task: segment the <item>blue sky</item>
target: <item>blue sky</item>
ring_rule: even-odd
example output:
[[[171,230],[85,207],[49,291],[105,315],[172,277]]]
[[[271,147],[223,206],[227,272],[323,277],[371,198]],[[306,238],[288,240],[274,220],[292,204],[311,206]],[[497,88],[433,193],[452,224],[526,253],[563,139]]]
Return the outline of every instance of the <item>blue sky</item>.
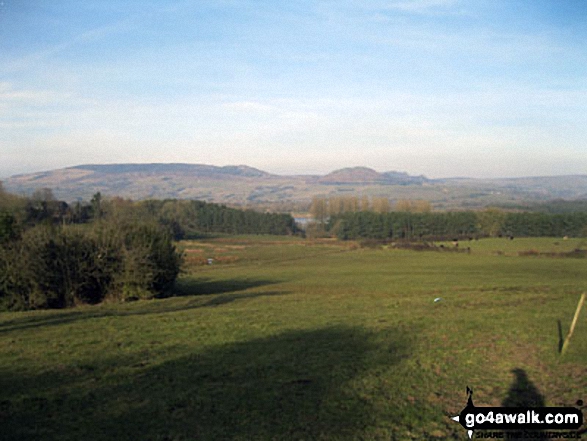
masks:
[[[507,177],[587,173],[587,2],[566,0],[394,0],[254,1],[250,0],[150,1],[72,1],[0,0],[0,176],[91,163],[145,162],[182,162],[220,165],[245,164],[279,174],[326,173],[338,168],[361,165],[381,171],[396,170],[433,177]]]

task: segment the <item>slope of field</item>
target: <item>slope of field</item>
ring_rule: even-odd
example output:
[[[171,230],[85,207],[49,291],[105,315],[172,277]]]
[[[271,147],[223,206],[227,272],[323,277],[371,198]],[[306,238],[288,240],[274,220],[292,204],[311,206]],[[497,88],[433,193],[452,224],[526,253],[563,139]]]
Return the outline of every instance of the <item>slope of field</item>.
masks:
[[[577,240],[541,239],[518,240],[492,239],[471,242],[471,253],[435,252],[360,248],[357,244],[329,240],[313,241],[282,237],[224,237],[181,243],[186,255],[186,271],[177,285],[177,297],[117,305],[111,304],[67,310],[0,314],[0,415],[3,439],[85,440],[142,439],[176,440],[197,439],[334,439],[355,440],[466,439],[465,431],[449,418],[465,407],[467,385],[475,391],[475,405],[536,404],[572,406],[587,393],[587,311],[583,311],[567,354],[559,356],[560,333],[566,334],[580,294],[587,289],[587,267],[584,259],[518,255],[529,249],[569,251],[580,245]]]

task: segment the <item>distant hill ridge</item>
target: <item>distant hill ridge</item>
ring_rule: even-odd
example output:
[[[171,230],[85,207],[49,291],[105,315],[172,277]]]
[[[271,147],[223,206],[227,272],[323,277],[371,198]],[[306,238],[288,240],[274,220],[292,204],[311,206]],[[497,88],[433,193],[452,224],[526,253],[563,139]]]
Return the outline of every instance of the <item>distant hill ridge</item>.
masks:
[[[301,207],[294,210],[304,210],[314,196],[333,197],[345,195],[384,197],[393,202],[402,199],[420,199],[430,201],[436,209],[472,209],[506,204],[513,205],[529,202],[542,202],[554,199],[574,199],[587,198],[587,175],[491,179],[460,178],[429,179],[424,176],[415,176],[396,171],[379,172],[367,167],[352,167],[339,169],[325,175],[276,175],[245,165],[218,166],[202,164],[172,163],[152,163],[148,164],[127,163],[123,164],[86,164],[65,168],[13,176],[3,181],[3,185],[6,190],[19,194],[31,194],[39,188],[51,188],[56,197],[66,201],[89,200],[98,191],[107,196],[118,196],[136,200],[152,198],[157,199],[195,199],[238,206],[277,207]]]
[[[147,173],[151,174],[164,173],[186,173],[202,175],[208,175],[221,174],[251,177],[258,177],[271,176],[271,174],[246,165],[228,166],[217,166],[201,164],[173,163],[152,163],[146,164],[129,163],[125,164],[88,164],[66,168],[69,169],[88,170],[100,173],[118,174],[133,173]]]
[[[428,181],[427,177],[421,176],[410,176],[408,173],[392,171],[381,173],[367,167],[351,167],[337,170],[330,173],[320,178],[318,182],[332,184],[367,184],[372,183],[401,185],[418,184]]]
[[[86,164],[66,168],[65,170],[83,170],[106,174],[122,174],[133,173],[156,174],[191,174],[201,176],[226,175],[248,177],[265,177],[278,176],[246,165],[228,166],[217,166],[202,164],[174,163],[147,163],[143,164],[131,163],[124,164]],[[332,184],[339,183],[343,184],[390,183],[402,184],[413,183],[419,183],[429,180],[423,176],[412,176],[404,172],[391,171],[380,173],[368,167],[350,167],[336,170],[324,176],[307,175],[310,177],[316,177],[320,183]],[[42,172],[43,176],[51,172]]]

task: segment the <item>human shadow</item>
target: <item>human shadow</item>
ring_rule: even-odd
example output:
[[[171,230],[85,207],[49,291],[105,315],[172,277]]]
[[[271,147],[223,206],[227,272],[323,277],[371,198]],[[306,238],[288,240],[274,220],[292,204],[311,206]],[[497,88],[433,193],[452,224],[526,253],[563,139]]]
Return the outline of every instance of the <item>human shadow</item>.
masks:
[[[508,391],[506,398],[502,402],[502,407],[530,408],[541,407],[545,406],[544,397],[529,378],[524,370],[519,368],[512,369],[514,376],[514,380]],[[546,440],[548,439],[544,433],[540,431],[533,431],[531,439],[541,439]],[[525,440],[529,438],[522,434],[520,438],[511,436],[507,439],[520,440]]]
[[[517,368],[512,370],[515,378],[508,391],[506,398],[502,401],[502,406],[507,407],[544,407],[544,397],[528,377],[526,373],[523,369]]]
[[[373,369],[395,366],[411,353],[405,336],[399,332],[382,346],[375,336],[362,328],[337,326],[310,330],[295,330],[272,336],[217,346],[151,365],[147,358],[143,364],[137,362],[138,353],[130,358],[96,359],[92,370],[84,370],[76,377],[69,373],[54,373],[49,377],[27,377],[23,372],[5,372],[0,382],[8,387],[0,393],[0,413],[4,422],[3,431],[7,439],[84,440],[150,439],[154,440],[223,439],[255,440],[288,439],[358,439],[376,420],[375,410],[367,397],[356,388],[357,380]]]

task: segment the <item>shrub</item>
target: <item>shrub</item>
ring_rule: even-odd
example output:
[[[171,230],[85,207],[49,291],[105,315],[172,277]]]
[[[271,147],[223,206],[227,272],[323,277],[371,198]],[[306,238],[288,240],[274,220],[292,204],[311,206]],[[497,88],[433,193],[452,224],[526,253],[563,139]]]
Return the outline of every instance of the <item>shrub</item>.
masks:
[[[15,217],[11,213],[0,211],[0,244],[4,244],[11,241],[17,240],[20,235],[20,230]]]
[[[182,257],[176,250],[168,230],[156,224],[142,221],[122,223],[100,221],[90,226],[36,226],[26,231],[20,240],[5,243],[0,249],[0,298],[5,308],[15,309],[50,308],[64,308],[80,303],[98,303],[108,296],[122,300],[152,297],[170,288],[179,273]]]
[[[164,292],[172,286],[179,273],[182,261],[182,256],[175,248],[169,231],[152,222],[131,222],[121,225],[120,247],[122,251],[123,266],[115,281],[118,295],[123,299],[142,298],[148,298]]]
[[[33,290],[32,282],[33,278],[28,261],[28,257],[23,251],[19,243],[10,243],[0,247],[0,303],[3,309],[22,310],[30,308],[31,302],[31,294]]]
[[[109,287],[112,277],[112,272],[116,270],[116,266],[107,267],[103,264],[99,245],[93,236],[80,228],[70,227],[53,227],[37,226],[25,232],[22,241],[23,254],[28,257],[29,275],[32,279],[32,290],[34,297],[40,299],[44,298],[47,307],[54,308],[68,307],[78,303],[98,303],[103,299]],[[34,308],[42,305],[29,305]]]

